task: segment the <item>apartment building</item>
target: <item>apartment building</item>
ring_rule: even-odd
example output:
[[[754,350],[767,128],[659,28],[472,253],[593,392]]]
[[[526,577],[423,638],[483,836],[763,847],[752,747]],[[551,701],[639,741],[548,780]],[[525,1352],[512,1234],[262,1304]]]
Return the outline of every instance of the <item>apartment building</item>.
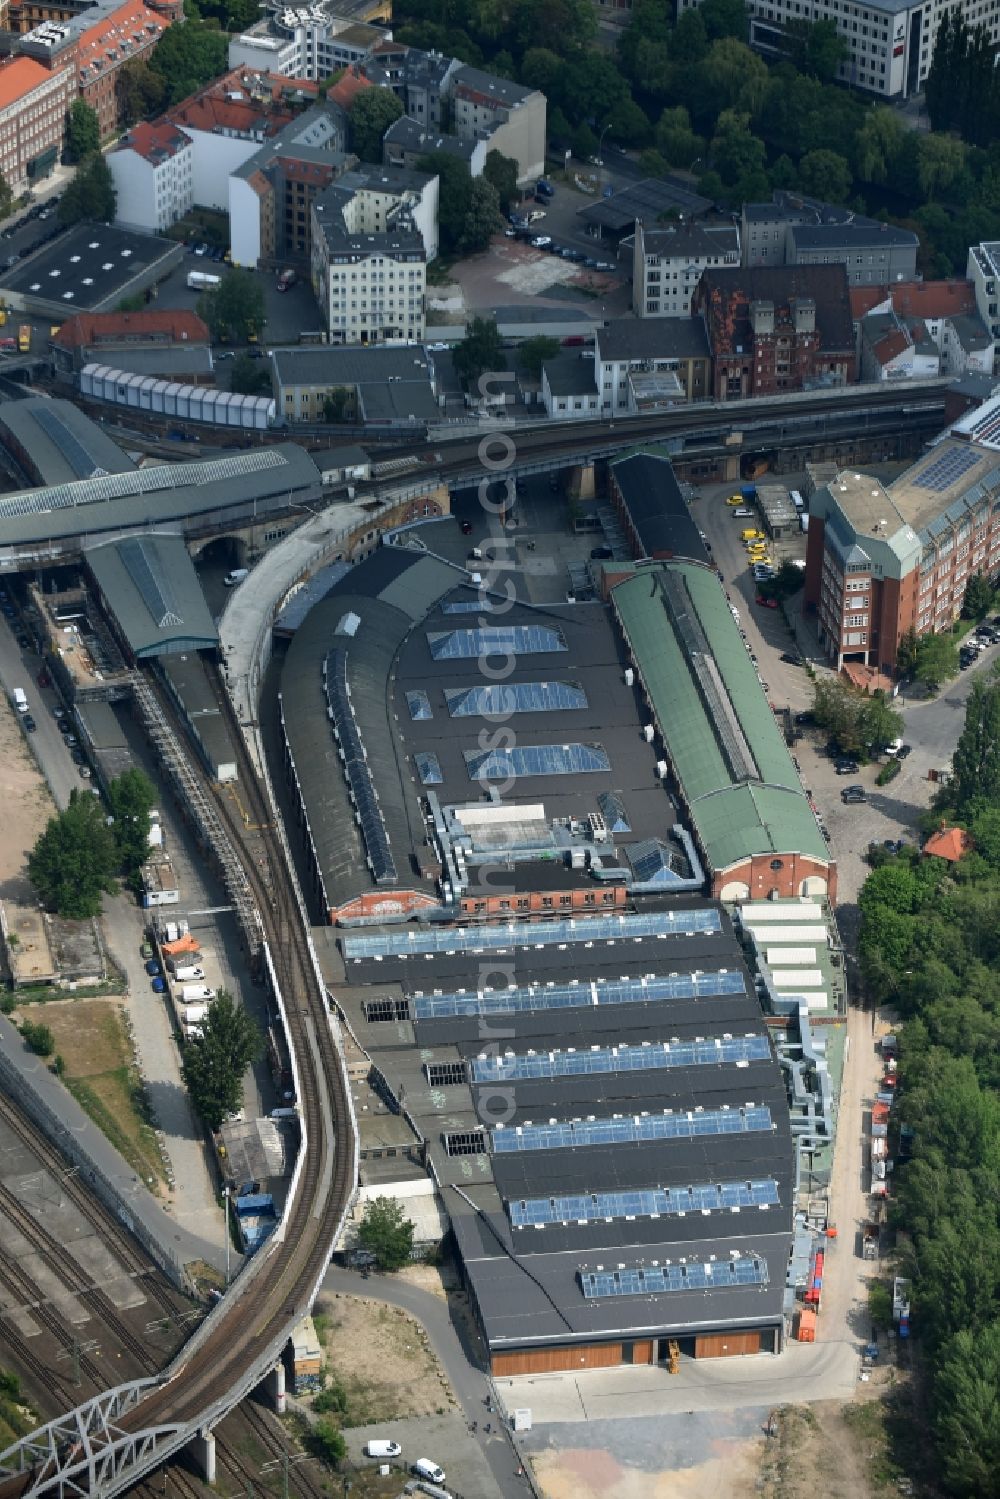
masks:
[[[962,377],[968,374],[993,375],[996,340],[976,310],[975,290],[969,280],[904,283],[881,289],[851,288],[851,308],[860,333],[860,379],[873,381],[915,377],[920,375]]]
[[[57,162],[62,145],[66,113],[75,95],[75,84],[71,67],[51,70],[32,58],[18,56],[0,64],[0,171],[14,193],[21,193],[29,189],[50,172]]]
[[[312,205],[311,281],[333,344],[373,344],[416,341],[424,337],[427,248],[418,219],[426,226],[432,220],[435,252],[438,180],[405,173],[416,181],[409,185],[368,180],[361,174],[351,173],[327,189]]]
[[[1000,242],[992,240],[969,248],[966,274],[973,287],[976,310],[996,344],[1000,348],[1000,259]],[[995,358],[994,371],[998,368]]]
[[[228,200],[232,259],[238,264],[251,267],[291,260],[307,267],[311,252],[311,207],[316,198],[357,161],[344,151],[344,117],[340,107],[323,102],[306,110],[234,170],[228,177]]]
[[[383,160],[387,165],[415,168],[421,158],[430,153],[443,153],[461,161],[473,178],[482,175],[488,153],[488,141],[466,139],[428,129],[412,117],[402,116],[387,129],[383,138]]]
[[[764,396],[821,385],[842,385],[856,380],[857,361],[846,274],[843,265],[812,266],[709,269],[703,273],[694,300],[694,311],[704,318],[713,365],[713,399],[722,400]]]
[[[954,6],[935,0],[927,5],[920,0],[746,0],[750,23],[750,44],[769,58],[787,55],[786,29],[791,21],[812,23],[831,20],[847,44],[847,57],[838,70],[838,79],[883,99],[905,99],[923,88],[931,62],[938,25],[945,9],[959,10],[971,26],[985,25],[994,48],[1000,40],[1000,13],[980,0],[961,0]],[[678,14],[699,4],[701,0],[678,0]]]
[[[844,471],[810,495],[805,607],[816,615],[819,636],[832,665],[838,670],[851,661],[890,675],[894,671],[900,639],[912,628],[919,635],[948,630],[959,616],[971,575],[1000,576],[1000,398],[992,398],[957,421],[947,436],[887,487],[871,476]]]
[[[641,220],[636,220],[634,234],[622,241],[625,253],[630,246],[632,253],[633,281],[632,309],[638,318],[666,317],[690,318],[693,296],[702,272],[709,267],[738,266],[740,262],[740,244],[738,230],[732,224],[718,225],[680,221],[658,229],[647,230]]]
[[[194,147],[189,137],[166,119],[152,123],[138,123],[106,157],[117,195],[116,222],[122,227],[150,233],[161,233],[185,215],[193,205]]]
[[[545,166],[546,98],[536,89],[530,89],[463,64],[453,73],[451,81],[452,130],[462,139],[487,141],[489,150],[497,150],[517,163],[519,183],[527,182],[543,174]]]
[[[635,414],[647,408],[655,391],[671,391],[663,397],[668,405],[681,401],[708,399],[711,389],[711,355],[704,319],[690,317],[658,321],[614,320],[596,330],[594,370],[601,399],[600,410],[609,415]]]
[[[748,267],[786,265],[843,264],[851,286],[887,286],[916,279],[917,236],[913,233],[860,215],[848,209],[777,189],[771,202],[743,204],[741,219],[742,263]]]
[[[276,407],[286,422],[321,422],[326,400],[336,391],[344,403],[340,419],[370,426],[403,426],[430,421],[438,414],[433,369],[424,351],[420,348],[354,347],[338,348],[289,348],[273,350],[272,367]]]
[[[17,47],[20,53],[54,71],[70,68],[73,72],[76,94],[91,106],[97,114],[102,142],[113,138],[121,126],[119,74],[126,62],[148,59],[170,22],[169,17],[150,8],[141,0],[98,0],[97,4],[63,22],[46,21],[22,37]]]

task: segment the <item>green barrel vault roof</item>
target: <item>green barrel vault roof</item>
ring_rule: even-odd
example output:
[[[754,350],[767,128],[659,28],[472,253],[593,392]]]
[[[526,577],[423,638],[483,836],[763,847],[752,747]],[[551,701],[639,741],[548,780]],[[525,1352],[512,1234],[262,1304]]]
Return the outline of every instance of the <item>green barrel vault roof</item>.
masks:
[[[831,858],[714,570],[678,561],[644,569],[612,590],[613,601],[637,668],[645,684],[676,775],[696,825],[699,839],[713,869],[723,869],[753,854],[799,852],[826,862]],[[760,777],[734,781],[715,727],[687,660],[660,587],[660,577],[669,572],[684,579],[693,611],[708,641],[718,673]]]

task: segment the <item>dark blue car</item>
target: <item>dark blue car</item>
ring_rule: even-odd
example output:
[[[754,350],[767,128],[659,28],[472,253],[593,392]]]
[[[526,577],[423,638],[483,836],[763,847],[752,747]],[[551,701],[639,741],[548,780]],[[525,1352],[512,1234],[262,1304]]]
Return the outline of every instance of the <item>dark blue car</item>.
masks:
[[[163,994],[166,990],[166,985],[165,980],[161,977],[154,977],[151,981],[151,986],[154,993]]]
[[[151,977],[160,977],[162,971],[158,962],[154,960],[146,961],[145,967],[146,973]]]

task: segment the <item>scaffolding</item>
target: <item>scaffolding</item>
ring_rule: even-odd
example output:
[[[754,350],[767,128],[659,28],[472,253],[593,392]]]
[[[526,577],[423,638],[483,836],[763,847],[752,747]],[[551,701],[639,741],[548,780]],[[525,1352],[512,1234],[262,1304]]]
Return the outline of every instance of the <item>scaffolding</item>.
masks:
[[[130,674],[133,695],[145,732],[195,824],[203,842],[214,854],[227,894],[235,911],[250,953],[256,957],[263,947],[264,935],[256,904],[239,857],[199,774],[195,769],[163,713],[154,690],[139,670]]]

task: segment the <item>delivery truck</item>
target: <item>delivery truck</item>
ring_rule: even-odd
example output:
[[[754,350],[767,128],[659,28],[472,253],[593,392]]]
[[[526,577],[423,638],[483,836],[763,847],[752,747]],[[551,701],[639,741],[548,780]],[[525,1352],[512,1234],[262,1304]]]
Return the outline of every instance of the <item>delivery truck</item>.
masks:
[[[173,972],[174,981],[182,984],[194,982],[205,982],[205,970],[197,964],[183,964],[176,967]]]
[[[187,285],[189,289],[204,291],[215,289],[221,285],[221,276],[199,271],[190,271],[187,275]]]
[[[27,714],[28,710],[28,701],[24,689],[18,687],[14,687],[11,692],[12,703],[19,714]]]
[[[208,1005],[203,1004],[199,1005],[183,1005],[179,1007],[180,1018],[183,1024],[188,1025],[198,1024],[206,1019],[208,1012]]]

